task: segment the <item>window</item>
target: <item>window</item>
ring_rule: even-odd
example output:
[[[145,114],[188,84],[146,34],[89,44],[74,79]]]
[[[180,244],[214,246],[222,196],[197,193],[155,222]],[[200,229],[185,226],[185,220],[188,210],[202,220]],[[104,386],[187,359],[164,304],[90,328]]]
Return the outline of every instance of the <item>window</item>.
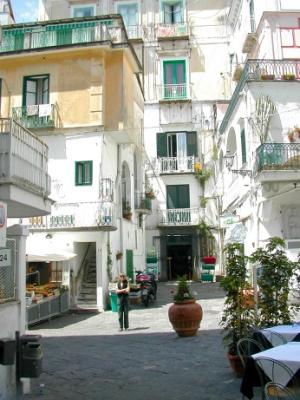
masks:
[[[243,128],[240,133],[241,141],[242,158],[242,162],[243,164],[247,162],[247,158],[246,145],[245,130]]]
[[[62,282],[62,276],[63,274],[62,267],[61,263],[56,262],[52,262],[51,271],[51,282]]]
[[[122,15],[124,22],[124,23],[126,27],[130,26],[134,26],[138,25],[138,4],[136,3],[127,3],[123,4],[117,4],[117,13]]]
[[[93,175],[93,162],[91,161],[78,161],[76,162],[75,163],[75,184],[76,186],[87,185],[92,185]]]
[[[24,77],[23,90],[23,106],[37,105],[42,104],[49,104],[49,75],[41,75],[39,76],[32,76]]]
[[[171,99],[186,98],[187,94],[186,79],[186,64],[185,60],[176,60],[172,61],[163,61],[163,71],[164,91],[164,95],[165,99]]]
[[[167,188],[167,208],[170,209],[186,208],[190,208],[190,200],[189,189],[189,185],[167,185],[166,190]]]
[[[197,156],[197,141],[196,132],[176,132],[168,133],[162,132],[164,133],[157,133],[157,157],[182,157]]]
[[[95,16],[96,14],[96,5],[92,4],[86,4],[84,5],[76,5],[72,6],[71,11],[71,17],[75,18],[88,17]]]
[[[162,22],[166,24],[171,24],[182,23],[183,21],[183,4],[182,0],[178,1],[179,0],[165,0],[163,1],[162,2]]]

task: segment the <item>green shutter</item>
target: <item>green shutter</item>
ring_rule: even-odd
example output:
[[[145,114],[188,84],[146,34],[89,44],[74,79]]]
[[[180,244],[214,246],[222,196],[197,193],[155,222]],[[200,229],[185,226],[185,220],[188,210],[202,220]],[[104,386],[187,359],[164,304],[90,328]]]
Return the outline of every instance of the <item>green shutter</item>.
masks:
[[[167,134],[165,133],[157,133],[157,157],[167,157]]]
[[[88,185],[92,185],[93,179],[93,162],[91,161],[77,161],[79,162],[75,162],[75,185],[78,186]]]
[[[242,158],[242,162],[243,164],[247,162],[246,144],[245,131],[243,128],[240,133],[241,138],[241,142]]]
[[[196,132],[187,132],[187,156],[196,156],[198,155],[197,146],[197,136]]]
[[[166,186],[167,192],[167,207],[168,209],[177,208],[190,208],[190,200],[189,189],[189,185],[168,185]]]

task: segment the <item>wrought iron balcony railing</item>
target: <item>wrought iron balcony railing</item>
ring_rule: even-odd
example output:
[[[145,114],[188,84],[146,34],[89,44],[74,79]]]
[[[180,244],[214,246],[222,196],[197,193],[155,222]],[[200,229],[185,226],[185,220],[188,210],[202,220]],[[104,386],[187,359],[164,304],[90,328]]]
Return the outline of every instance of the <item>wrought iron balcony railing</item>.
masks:
[[[300,60],[250,60],[244,65],[239,82],[237,84],[219,129],[221,134],[223,134],[226,128],[237,103],[241,93],[247,81],[268,81],[285,82],[297,80],[300,80]]]
[[[164,101],[169,101],[186,100],[190,99],[190,90],[189,86],[185,83],[183,84],[168,84],[162,85],[158,87],[159,91],[159,95],[158,93],[159,100]]]
[[[136,193],[135,198],[135,208],[139,213],[144,214],[150,214],[152,209],[152,203],[150,198],[148,197],[143,193]]]
[[[12,114],[13,118],[17,121],[24,127],[30,129],[48,128],[52,128],[58,126],[58,114],[56,106],[53,104],[42,104],[38,105],[34,105],[18,107],[14,107],[12,110]]]
[[[256,152],[255,169],[256,173],[267,170],[300,170],[300,143],[264,143],[257,148]]]
[[[2,41],[0,47],[0,53],[51,47],[58,46],[75,45],[94,42],[111,41],[115,43],[125,42],[125,37],[122,23],[120,17],[116,16],[108,19],[103,17],[83,18],[78,21],[72,19],[60,21],[49,21],[33,24],[20,24],[9,26],[3,28]]]
[[[1,172],[0,181],[18,184],[34,191],[44,196],[48,196],[51,191],[51,180],[48,174],[48,146],[44,143],[36,136],[31,132],[12,119],[0,118],[0,158]]]
[[[130,26],[126,26],[126,29],[128,38],[133,40],[136,39],[144,39],[144,35],[143,26],[139,25],[132,25]]]
[[[163,157],[158,159],[159,165],[159,172],[162,174],[179,173],[183,173],[194,172],[194,156],[188,156],[184,157]]]
[[[156,28],[156,37],[159,38],[176,38],[187,37],[189,36],[189,32],[188,25],[185,23],[176,23],[174,24],[159,24]]]
[[[184,226],[197,225],[200,223],[203,211],[198,208],[182,208],[180,209],[172,209],[160,210],[159,213],[160,217],[159,221],[159,225],[170,226]]]
[[[76,203],[56,203],[52,208],[51,215],[47,216],[30,218],[24,222],[31,229],[38,229],[45,230],[50,229],[54,230],[65,229],[88,228],[103,228],[112,230],[116,229],[115,206],[113,203],[105,202],[80,202]]]

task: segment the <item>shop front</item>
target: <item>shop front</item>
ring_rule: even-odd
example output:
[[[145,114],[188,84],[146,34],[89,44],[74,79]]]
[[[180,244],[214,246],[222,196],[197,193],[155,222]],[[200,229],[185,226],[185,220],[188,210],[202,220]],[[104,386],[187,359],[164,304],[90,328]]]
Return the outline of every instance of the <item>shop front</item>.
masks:
[[[69,293],[70,271],[69,260],[77,255],[69,252],[55,252],[45,251],[40,248],[36,252],[32,251],[27,253],[26,278],[26,292],[27,324],[28,326],[50,318],[59,314],[65,312],[69,309]]]

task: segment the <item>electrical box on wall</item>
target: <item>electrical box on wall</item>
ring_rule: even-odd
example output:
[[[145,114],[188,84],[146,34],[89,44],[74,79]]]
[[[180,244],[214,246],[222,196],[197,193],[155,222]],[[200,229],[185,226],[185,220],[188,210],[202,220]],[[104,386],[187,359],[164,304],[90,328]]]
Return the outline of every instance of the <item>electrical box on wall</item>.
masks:
[[[16,341],[13,339],[6,338],[2,338],[1,340],[0,338],[0,364],[5,365],[12,365],[15,363],[16,345]]]

